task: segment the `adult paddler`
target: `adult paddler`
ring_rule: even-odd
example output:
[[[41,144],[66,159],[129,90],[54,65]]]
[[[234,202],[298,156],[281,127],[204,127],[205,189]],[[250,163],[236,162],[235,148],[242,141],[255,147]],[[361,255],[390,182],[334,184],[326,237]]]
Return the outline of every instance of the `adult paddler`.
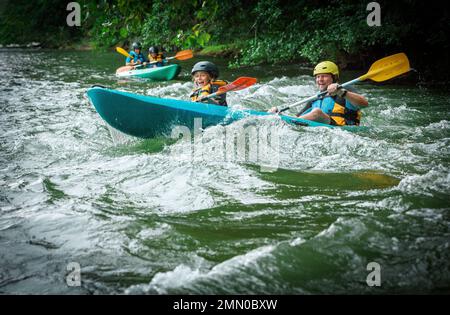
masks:
[[[361,113],[360,108],[368,106],[368,102],[366,98],[352,90],[341,88],[338,83],[339,77],[339,70],[337,65],[330,61],[322,61],[314,69],[313,74],[315,77],[315,81],[321,93],[327,90],[327,94],[307,104],[296,116],[300,118],[327,124],[340,126],[349,125],[360,125]],[[278,109],[274,107],[268,111],[275,113]]]

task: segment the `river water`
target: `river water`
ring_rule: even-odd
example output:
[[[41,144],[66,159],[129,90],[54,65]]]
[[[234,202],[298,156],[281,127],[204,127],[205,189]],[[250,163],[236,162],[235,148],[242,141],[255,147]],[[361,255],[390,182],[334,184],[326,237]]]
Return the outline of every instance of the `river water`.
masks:
[[[269,126],[279,139],[277,168],[270,171],[253,162],[215,158],[193,160],[183,155],[191,141],[162,138],[144,140],[132,139],[111,131],[85,97],[86,89],[95,84],[147,95],[186,99],[192,87],[188,70],[201,58],[180,62],[183,68],[180,78],[171,82],[122,81],[113,75],[124,59],[115,53],[3,50],[0,56],[0,293],[125,294],[209,294],[440,293],[450,291],[450,206],[450,93],[408,86],[360,84],[357,90],[368,97],[371,106],[363,111],[363,130],[355,132],[336,129],[294,127],[275,119],[248,118],[225,127],[228,132],[247,126]],[[212,59],[220,65],[223,79],[232,80],[242,75],[258,77],[259,82],[250,89],[228,94],[229,105],[264,110],[274,105],[289,104],[316,93],[310,71],[295,64],[226,70],[225,61]],[[220,131],[217,126],[202,131],[210,140],[202,143],[203,152],[213,151]],[[344,81],[362,73],[345,73]]]

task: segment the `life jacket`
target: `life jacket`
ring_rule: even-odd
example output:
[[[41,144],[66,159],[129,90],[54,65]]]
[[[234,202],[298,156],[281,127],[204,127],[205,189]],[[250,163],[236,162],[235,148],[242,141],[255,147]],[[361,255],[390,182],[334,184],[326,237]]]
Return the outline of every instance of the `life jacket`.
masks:
[[[350,125],[360,125],[361,116],[362,116],[361,110],[353,110],[347,107],[346,106],[346,99],[338,96],[333,96],[334,101],[334,106],[332,111],[329,115],[332,120],[332,124],[334,123],[339,126]]]
[[[313,103],[318,101],[323,102],[325,98],[331,98],[334,102],[331,111],[323,112],[331,117],[331,125],[343,126],[346,125],[360,125],[360,122],[362,114],[360,110],[353,110],[347,107],[345,98],[337,96],[331,96],[323,96],[317,100],[308,104],[297,116],[301,115],[312,107]]]
[[[206,96],[211,94],[217,92],[220,87],[225,85],[229,83],[228,82],[223,80],[214,80],[216,81],[211,81],[210,83],[198,88],[194,89],[191,94],[190,97],[193,102],[197,101],[200,97]],[[226,96],[225,94],[221,94],[210,99],[206,99],[200,102],[203,102],[210,103],[223,106],[227,106],[226,100]]]
[[[163,53],[158,53],[156,57],[155,58],[150,54],[148,55],[148,59],[150,62],[154,62],[157,61],[158,63],[163,61],[164,58]]]

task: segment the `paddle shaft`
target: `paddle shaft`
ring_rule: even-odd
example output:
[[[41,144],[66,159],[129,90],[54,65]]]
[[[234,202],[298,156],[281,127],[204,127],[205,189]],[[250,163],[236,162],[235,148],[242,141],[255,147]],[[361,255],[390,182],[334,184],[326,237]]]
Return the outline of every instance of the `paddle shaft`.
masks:
[[[147,62],[146,65],[153,64],[155,64],[162,61],[153,61],[151,62]],[[165,60],[169,60],[174,59],[177,57],[175,56],[171,57],[170,57],[163,59]],[[143,64],[136,64],[138,65],[133,65],[133,67],[142,67],[145,65]]]
[[[285,111],[293,107],[299,106],[299,105],[310,102],[316,100],[321,97],[327,94],[328,92],[326,91],[324,91],[305,99],[298,102],[288,106],[278,111],[278,113],[284,112]],[[361,81],[360,78],[360,77],[353,80],[347,82],[340,85],[339,86],[338,88],[343,88],[351,85]]]

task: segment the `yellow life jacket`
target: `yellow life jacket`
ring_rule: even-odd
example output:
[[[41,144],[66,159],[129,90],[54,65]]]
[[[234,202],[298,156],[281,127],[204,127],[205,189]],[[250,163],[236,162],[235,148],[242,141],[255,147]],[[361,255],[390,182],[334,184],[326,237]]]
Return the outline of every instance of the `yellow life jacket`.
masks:
[[[150,53],[148,56],[149,63],[150,62],[162,62],[164,58],[163,53],[158,53],[156,57],[154,59]]]
[[[338,96],[333,97],[334,101],[334,105],[330,114],[329,115],[332,121],[331,122],[332,125],[342,126],[347,125],[360,125],[361,116],[362,116],[361,110],[353,110],[345,106],[346,102],[345,98],[340,97]]]
[[[203,97],[211,94],[217,92],[220,87],[225,85],[229,83],[228,82],[223,80],[217,80],[215,81],[211,81],[210,83],[198,88],[194,89],[190,95],[191,101],[195,102],[201,97]],[[221,95],[217,96],[210,99],[206,99],[201,102],[205,102],[214,104],[218,105],[227,106],[225,93]]]

